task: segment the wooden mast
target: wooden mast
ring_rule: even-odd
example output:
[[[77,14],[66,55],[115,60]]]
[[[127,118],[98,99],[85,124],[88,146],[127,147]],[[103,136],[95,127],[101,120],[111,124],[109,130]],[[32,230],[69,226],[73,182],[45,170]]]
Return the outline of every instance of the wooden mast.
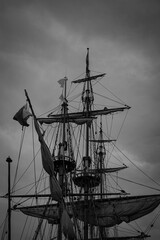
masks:
[[[87,240],[88,240],[88,223],[87,218],[88,218],[87,214],[88,200],[88,184],[85,184],[84,189],[84,193],[86,194],[84,199],[85,204],[84,211],[85,218],[84,227],[84,239]],[[87,122],[86,125],[86,157],[84,159],[84,174],[88,174],[86,172],[86,169],[88,172],[89,162],[89,127]],[[86,95],[85,104],[87,117],[89,117],[90,105],[89,92],[90,94],[90,83],[91,82],[87,81]],[[87,48],[86,65],[86,78],[88,78],[90,77],[89,62],[89,48]]]
[[[64,185],[65,167],[65,163],[64,165],[65,159],[65,152],[64,150],[66,138],[66,120],[67,106],[66,99],[67,83],[67,79],[66,77],[62,80],[64,80],[63,88],[64,86],[63,93],[63,100],[62,107],[63,121],[62,125],[63,124],[62,143],[62,145],[59,150],[61,152],[60,155],[62,154],[62,156],[59,156],[58,162],[60,160],[58,170],[59,179],[59,183],[62,190],[62,194],[64,195]],[[58,240],[62,240],[62,231],[61,218],[63,210],[63,202],[59,203],[59,216],[58,233]]]

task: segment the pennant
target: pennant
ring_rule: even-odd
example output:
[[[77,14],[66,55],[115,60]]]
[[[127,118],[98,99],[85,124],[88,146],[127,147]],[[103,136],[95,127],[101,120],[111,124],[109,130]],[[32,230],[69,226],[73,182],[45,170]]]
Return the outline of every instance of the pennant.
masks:
[[[62,93],[59,98],[63,103],[64,99],[63,94]]]
[[[64,209],[62,215],[61,220],[62,230],[65,236],[68,240],[73,240],[75,239],[75,235],[73,227],[73,224],[66,210],[67,209]]]
[[[63,88],[65,84],[65,81],[69,80],[66,78],[68,77],[64,77],[63,79],[58,80],[58,83],[61,85],[59,86]]]
[[[49,149],[44,140],[41,132],[37,121],[35,117],[34,118],[34,122],[35,128],[39,138],[39,141],[41,145],[41,149],[42,163],[44,170],[49,174],[50,178],[50,189],[51,195],[53,200],[60,201],[62,200],[62,191],[58,181],[57,180],[54,173],[54,166],[52,157]]]
[[[62,102],[67,103],[67,99],[63,97],[63,94],[61,94],[59,98],[61,101]]]
[[[33,115],[28,111],[27,106],[27,104],[25,105],[17,112],[13,118],[13,119],[17,121],[23,126],[24,126],[28,127],[29,125],[27,122],[28,118]]]
[[[63,94],[61,94],[59,98],[62,102],[63,100]]]

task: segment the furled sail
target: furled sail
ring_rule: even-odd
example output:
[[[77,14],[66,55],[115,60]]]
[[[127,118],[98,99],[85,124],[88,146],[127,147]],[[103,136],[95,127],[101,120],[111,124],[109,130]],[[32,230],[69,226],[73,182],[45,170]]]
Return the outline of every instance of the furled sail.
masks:
[[[116,167],[110,168],[96,169],[90,169],[89,168],[88,173],[108,173],[117,172],[121,170],[123,170],[127,168],[127,166],[123,166],[121,167]],[[79,170],[79,172],[84,172],[81,170]]]
[[[81,112],[69,113],[65,115],[65,121],[68,122],[75,122],[75,124],[77,120],[89,121],[93,119],[93,117],[95,117],[99,115],[105,115],[121,111],[123,111],[130,108],[129,106],[123,106],[125,107],[113,108],[107,108],[105,107],[104,109],[98,110],[89,111],[89,118],[85,116],[85,112]],[[40,124],[47,123],[45,124],[50,124],[56,122],[62,122],[62,121],[64,118],[64,114],[58,114],[54,115],[50,115],[48,118],[39,118],[37,119]]]
[[[43,167],[48,174],[49,174],[50,184],[50,188],[52,199],[56,200],[57,201],[61,201],[62,197],[62,191],[60,186],[56,178],[54,173],[54,169],[53,160],[49,149],[45,142],[41,133],[40,130],[38,123],[35,117],[34,116],[34,120],[35,128],[39,137],[39,141],[41,145],[41,149],[42,161]]]
[[[104,73],[103,74],[99,74],[97,75],[84,78],[73,81],[71,82],[74,83],[80,83],[88,81],[95,80],[98,78],[103,77],[107,74]]]
[[[93,200],[91,204],[87,206],[87,214],[88,218],[87,220],[89,224],[97,226],[111,227],[117,224],[124,222],[129,222],[137,219],[148,214],[154,210],[160,203],[160,195],[145,195],[143,196],[133,196],[117,198],[98,200]],[[47,219],[50,222],[56,223],[58,219],[58,206],[53,204],[48,206],[44,214],[44,208],[47,207],[43,205],[41,206],[36,206],[19,208],[23,213],[35,217]],[[85,205],[83,201],[78,202],[73,203],[74,208],[73,209],[69,203],[66,208],[70,216],[74,214],[79,220],[84,221],[84,209]]]
[[[76,118],[72,117],[70,117],[67,113],[65,117],[65,122],[67,123],[69,122],[74,123],[78,125],[81,125],[86,123],[90,123],[96,118],[94,117],[95,118],[91,117],[90,118],[88,117],[83,117],[83,116],[79,118],[75,117]],[[59,122],[61,123],[64,122],[64,116],[61,115],[60,117],[42,118],[38,118],[38,122],[41,124],[45,123],[48,124]]]
[[[38,136],[39,137],[39,141],[41,145],[41,151],[42,161],[43,167],[45,170],[49,175],[50,185],[50,189],[51,195],[53,200],[55,200],[59,202],[59,205],[62,205],[63,201],[62,189],[61,189],[60,185],[55,176],[54,170],[54,166],[52,157],[49,149],[44,140],[43,136],[41,132],[35,115],[29,98],[27,93],[25,90],[26,96],[28,101],[33,115],[35,128]],[[61,211],[62,209],[62,213],[61,215],[59,214],[60,212],[58,208],[58,220],[60,223],[59,219],[61,218],[62,228],[62,230],[65,236],[67,236],[70,240],[74,239],[74,235],[73,224],[64,205],[63,205]],[[41,214],[44,215],[47,211],[47,207],[46,205]]]

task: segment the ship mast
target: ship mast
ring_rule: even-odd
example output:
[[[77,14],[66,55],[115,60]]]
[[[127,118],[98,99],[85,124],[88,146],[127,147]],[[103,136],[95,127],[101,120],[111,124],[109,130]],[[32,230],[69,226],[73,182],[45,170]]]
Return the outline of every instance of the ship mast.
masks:
[[[90,96],[90,86],[91,82],[89,81],[87,81],[86,97],[85,99],[86,111],[86,117],[89,117],[89,112],[91,109],[90,110],[91,104],[91,100],[89,94]],[[87,123],[86,124],[86,158],[90,157],[89,156],[89,127]],[[89,63],[89,48],[87,48],[86,64],[86,78],[90,79],[89,78],[90,76]]]
[[[84,175],[86,174],[86,170],[87,171],[90,164],[89,151],[89,126],[87,122],[86,124],[86,157],[83,158],[84,164]],[[85,101],[86,113],[86,117],[89,117],[89,113],[91,105],[90,96],[90,83],[91,85],[90,81],[87,81],[87,85]],[[85,219],[86,221],[84,223],[84,239],[88,240],[88,229],[87,212],[87,207],[85,207],[84,210]],[[89,62],[89,48],[87,48],[86,65],[86,78],[88,78],[90,77]],[[85,206],[89,205],[88,204],[88,184],[85,184],[84,188],[84,192],[86,195],[84,199],[85,201]]]
[[[84,239],[87,240],[89,239],[89,235],[88,214],[88,208],[90,208],[90,189],[96,187],[100,185],[100,191],[101,199],[103,194],[102,191],[103,186],[102,181],[102,173],[100,174],[91,171],[91,164],[92,160],[90,154],[90,143],[95,141],[90,139],[90,135],[91,127],[90,123],[86,122],[85,124],[86,132],[85,139],[86,137],[85,151],[85,155],[82,160],[83,166],[83,168],[82,173],[77,173],[73,179],[74,183],[78,186],[84,189],[84,204],[83,208],[84,220]],[[72,82],[75,83],[84,83],[82,94],[83,112],[68,114],[69,119],[70,118],[77,118],[77,119],[81,117],[88,119],[92,119],[96,117],[98,115],[100,116],[110,114],[113,112],[122,111],[125,109],[130,109],[128,108],[130,107],[126,106],[119,108],[113,108],[111,109],[105,108],[101,110],[94,110],[93,111],[92,106],[94,99],[92,85],[91,81],[104,76],[106,74],[100,74],[93,76],[90,75],[89,62],[89,48],[87,48],[86,63],[86,71],[85,78],[79,79]],[[51,121],[61,117],[62,115],[57,116],[53,115]],[[99,159],[100,161],[100,166],[98,167],[102,168],[102,161],[103,156],[99,156],[102,159]],[[102,146],[103,142],[101,139],[100,141],[99,141]],[[45,122],[45,118],[41,120]],[[102,131],[101,134],[102,136]]]
[[[62,139],[62,143],[59,144],[59,159],[58,159],[60,162],[58,170],[59,179],[59,183],[62,190],[62,194],[64,194],[64,190],[63,183],[64,185],[65,168],[64,169],[65,154],[64,147],[65,149],[66,135],[65,133],[66,129],[66,119],[67,107],[66,94],[67,82],[67,78],[64,78],[64,87],[63,100],[62,107],[63,121],[62,125],[63,123]],[[62,238],[62,230],[61,221],[59,221],[58,228],[58,240],[61,240]],[[63,203],[60,203],[59,210],[59,219],[61,219],[63,208]]]
[[[62,136],[60,142],[58,146],[58,155],[56,156],[54,156],[54,169],[57,174],[58,174],[59,182],[60,186],[62,190],[62,195],[65,196],[66,196],[66,188],[65,175],[70,172],[74,169],[76,165],[74,160],[70,153],[69,152],[70,151],[69,146],[67,143],[67,130],[66,126],[68,113],[68,106],[66,93],[67,91],[67,80],[69,80],[65,77],[66,78],[62,79],[63,85],[62,83],[63,87],[62,105],[61,113],[62,117],[61,116],[60,124],[62,124]],[[59,215],[58,234],[58,240],[62,240],[62,228],[60,219],[61,219],[62,214],[64,206],[63,207],[63,202],[62,200],[60,204],[59,202]]]
[[[100,128],[100,139],[99,143],[100,141],[99,150],[99,154],[98,152],[99,156],[99,163],[100,173],[101,171],[100,176],[101,177],[100,190],[101,195],[100,197],[102,200],[103,196],[102,194],[104,193],[103,190],[103,175],[102,170],[104,161],[104,157],[106,153],[106,152],[103,141],[102,125],[102,117],[101,115]]]

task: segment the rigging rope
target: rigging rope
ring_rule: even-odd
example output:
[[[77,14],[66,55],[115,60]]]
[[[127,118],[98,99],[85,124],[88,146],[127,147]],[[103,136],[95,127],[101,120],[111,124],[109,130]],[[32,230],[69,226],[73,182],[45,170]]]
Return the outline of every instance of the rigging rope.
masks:
[[[130,180],[126,179],[122,177],[119,177],[119,179],[127,181],[131,183],[133,183],[147,188],[154,190],[160,191],[160,189],[159,189],[152,187],[151,187],[147,185],[143,184]],[[113,176],[115,177],[114,174]]]
[[[159,211],[156,215],[148,226],[145,231],[148,235],[149,233],[157,220],[160,216],[160,209]]]
[[[7,213],[5,218],[0,227],[1,229],[3,227],[1,238],[1,240],[2,240],[6,239],[4,238],[7,237],[7,229],[8,217],[8,213]]]
[[[12,190],[13,192],[16,184],[17,177],[19,166],[20,159],[22,150],[23,142],[26,128],[25,126],[23,129],[22,127],[22,131],[20,143],[20,150],[19,151],[17,164],[16,169],[15,176],[13,182]]]
[[[98,82],[99,84],[109,92],[121,102],[121,104],[126,105],[124,101],[123,101],[118,97],[111,91],[107,88],[100,82]],[[119,103],[119,102],[118,101],[118,103]]]
[[[131,163],[141,172],[153,182],[157,185],[160,186],[160,184],[157,182],[147,174],[139,167],[128,158],[117,146],[113,143],[115,146],[127,160]],[[159,192],[160,190],[160,189],[158,190]]]

